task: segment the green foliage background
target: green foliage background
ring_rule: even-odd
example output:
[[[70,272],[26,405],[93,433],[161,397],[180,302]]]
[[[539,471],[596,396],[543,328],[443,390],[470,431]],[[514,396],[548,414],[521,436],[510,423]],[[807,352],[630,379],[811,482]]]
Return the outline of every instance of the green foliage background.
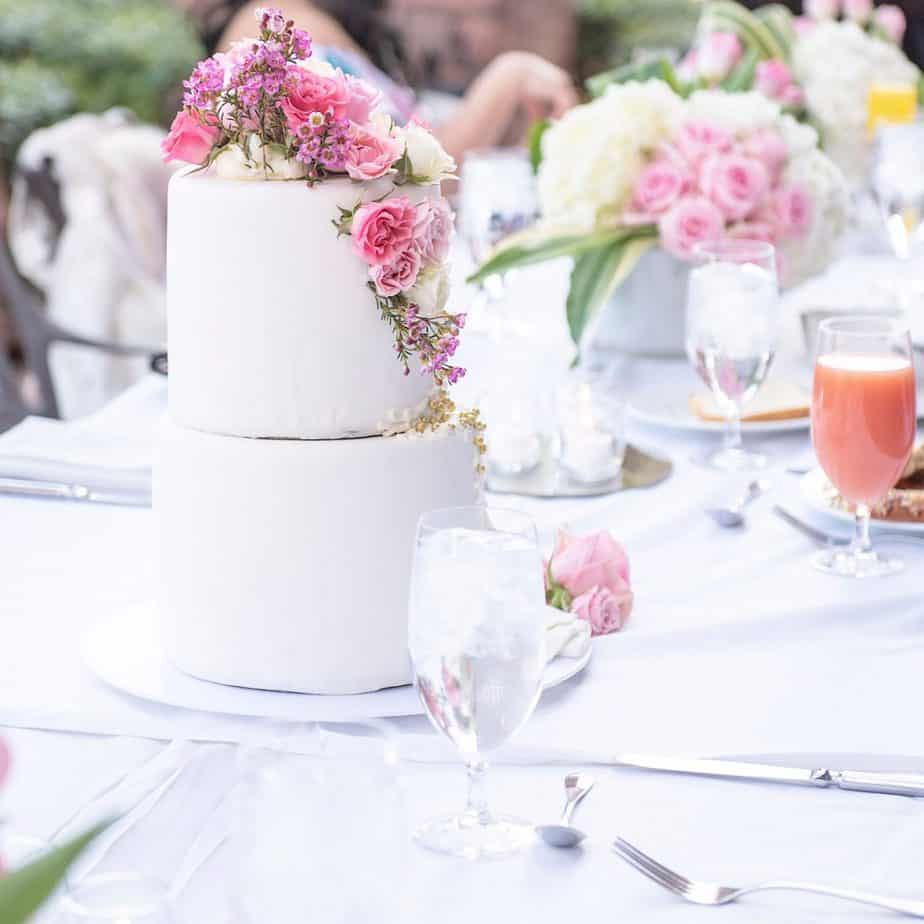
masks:
[[[142,120],[163,124],[177,104],[177,88],[204,52],[194,27],[166,0],[0,0],[0,164],[10,164],[19,144],[33,130],[80,111],[99,112],[116,105],[131,109]]]

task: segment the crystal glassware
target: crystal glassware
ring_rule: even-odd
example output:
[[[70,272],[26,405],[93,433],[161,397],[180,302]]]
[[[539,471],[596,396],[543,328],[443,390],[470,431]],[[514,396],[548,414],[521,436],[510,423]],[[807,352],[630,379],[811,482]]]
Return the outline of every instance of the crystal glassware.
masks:
[[[60,902],[55,920],[56,924],[176,924],[177,920],[166,885],[154,878],[138,873],[129,872],[94,874],[69,884]]]
[[[911,455],[916,429],[916,390],[908,328],[899,321],[877,316],[823,320],[818,329],[811,413],[812,442],[822,470],[844,499],[855,507],[856,535],[850,549],[825,549],[814,556],[813,565],[825,572],[858,578],[886,575],[901,570],[903,562],[873,550],[869,532],[871,508],[893,487]]]
[[[924,247],[924,167],[920,153],[924,148],[924,123],[911,122],[906,124],[883,124],[878,127],[874,141],[871,186],[893,252],[900,260],[909,260]]]
[[[694,266],[690,273],[687,299],[686,346],[689,359],[700,377],[710,389],[727,422],[723,447],[700,460],[709,466],[728,471],[748,471],[766,467],[766,456],[743,448],[741,433],[741,409],[754,397],[766,377],[774,355],[777,335],[778,289],[774,247],[767,242],[741,239],[698,243],[694,249]]]
[[[544,592],[541,560],[534,523],[522,513],[484,507],[466,507],[432,511],[419,520],[412,574],[409,619],[409,646],[418,693],[432,724],[458,748],[470,778],[468,802],[463,813],[431,820],[416,832],[418,842],[433,850],[472,859],[501,856],[515,852],[534,841],[534,826],[516,818],[494,814],[487,802],[485,787],[485,755],[505,742],[531,715],[540,694],[545,665]]]

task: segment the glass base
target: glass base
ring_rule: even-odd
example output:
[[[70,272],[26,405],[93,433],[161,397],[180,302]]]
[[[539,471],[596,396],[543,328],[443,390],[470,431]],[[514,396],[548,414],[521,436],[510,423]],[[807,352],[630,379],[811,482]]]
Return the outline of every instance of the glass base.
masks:
[[[812,558],[812,563],[815,568],[823,572],[840,576],[857,578],[880,577],[895,574],[903,570],[905,564],[899,559],[884,555],[876,551],[858,552],[850,548],[840,548],[836,549],[826,549],[815,554]]]
[[[416,842],[433,851],[473,860],[496,858],[513,855],[532,845],[536,839],[535,828],[526,821],[508,816],[493,816],[486,823],[473,814],[465,814],[439,818],[426,822],[414,835]]]
[[[693,461],[703,466],[729,472],[753,472],[765,469],[769,463],[768,457],[764,454],[743,449],[723,448],[712,450],[695,456]]]

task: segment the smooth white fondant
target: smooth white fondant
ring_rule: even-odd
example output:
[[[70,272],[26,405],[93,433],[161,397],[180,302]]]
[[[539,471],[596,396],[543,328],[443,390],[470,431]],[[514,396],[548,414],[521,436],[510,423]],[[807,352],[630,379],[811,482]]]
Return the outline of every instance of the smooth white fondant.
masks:
[[[154,505],[160,521],[161,600],[166,650],[178,667],[195,676],[228,684],[265,689],[337,694],[365,692],[410,681],[407,651],[407,599],[416,521],[424,510],[470,504],[475,500],[473,448],[464,432],[441,433],[425,439],[412,435],[312,441],[243,439],[203,433],[165,423],[154,478]]]
[[[172,420],[180,425],[227,435],[296,438],[331,438],[376,434],[390,411],[418,406],[432,384],[415,366],[407,377],[395,355],[391,327],[381,318],[368,283],[367,268],[332,224],[340,210],[390,193],[394,188],[387,178],[363,185],[344,179],[327,180],[312,187],[301,181],[271,182],[221,179],[205,171],[186,171],[172,178],[169,191],[167,263],[168,334],[170,361],[169,403]],[[414,201],[439,195],[438,188],[407,185],[393,191]]]

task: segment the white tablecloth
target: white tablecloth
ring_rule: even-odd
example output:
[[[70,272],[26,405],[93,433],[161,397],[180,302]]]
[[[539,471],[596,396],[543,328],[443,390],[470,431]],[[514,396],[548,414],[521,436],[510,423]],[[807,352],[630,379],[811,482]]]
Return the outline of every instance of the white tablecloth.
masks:
[[[901,547],[909,565],[903,575],[879,581],[849,582],[818,574],[807,564],[812,545],[769,512],[779,499],[799,510],[798,479],[783,469],[807,450],[807,432],[761,441],[774,458],[770,494],[753,505],[744,531],[722,531],[702,513],[709,500],[728,496],[745,482],[693,465],[691,454],[715,438],[681,435],[633,424],[631,439],[672,457],[676,471],[662,486],[590,500],[535,501],[504,498],[535,516],[547,541],[563,521],[580,531],[606,526],[625,543],[630,555],[637,606],[626,632],[598,640],[587,672],[546,695],[517,742],[565,749],[730,755],[883,769],[924,767],[924,744],[915,712],[922,686],[924,548]],[[539,848],[513,861],[473,865],[410,849],[393,881],[408,920],[651,920],[693,921],[724,913],[741,921],[869,919],[874,913],[805,896],[756,897],[726,912],[695,909],[659,891],[608,853],[607,842],[619,833],[689,874],[735,884],[763,877],[820,879],[884,890],[922,893],[917,872],[924,841],[924,801],[606,770],[580,817],[593,839],[584,850],[568,854]],[[150,599],[154,575],[151,511],[0,497],[0,724],[6,725],[17,763],[1,804],[13,827],[46,836],[92,794],[164,745],[154,739],[192,737],[226,741],[248,738],[257,722],[189,713],[136,700],[105,687],[83,667],[78,650],[92,621]],[[235,778],[232,745],[203,744],[173,791],[105,860],[112,868],[143,868],[169,879],[215,800]],[[496,805],[534,819],[547,819],[559,809],[562,767],[499,766],[492,772]],[[453,766],[410,763],[405,766],[408,824],[460,805],[463,773]],[[224,847],[193,880],[180,902],[186,920],[225,921],[233,883],[230,847]],[[105,420],[113,434],[151,429],[163,404],[163,381],[152,378],[121,399]],[[674,382],[681,391],[694,385],[685,363],[635,360],[621,370],[626,391]],[[398,720],[405,735],[430,735],[425,719]],[[344,819],[344,836],[362,837],[362,818]],[[303,888],[321,888],[306,858]]]

